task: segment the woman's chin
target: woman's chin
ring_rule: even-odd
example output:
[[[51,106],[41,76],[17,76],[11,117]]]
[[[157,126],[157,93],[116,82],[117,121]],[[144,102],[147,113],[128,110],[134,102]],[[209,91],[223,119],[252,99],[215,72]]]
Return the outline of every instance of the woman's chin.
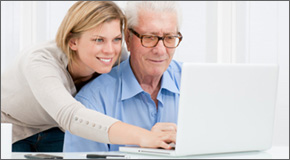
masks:
[[[97,73],[102,74],[109,73],[111,71],[112,67],[104,67],[100,69],[99,69],[96,71]]]

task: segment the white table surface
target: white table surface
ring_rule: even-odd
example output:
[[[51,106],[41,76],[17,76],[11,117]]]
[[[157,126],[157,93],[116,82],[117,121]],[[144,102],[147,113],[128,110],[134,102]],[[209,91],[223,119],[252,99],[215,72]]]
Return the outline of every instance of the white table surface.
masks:
[[[270,149],[265,151],[242,152],[235,153],[213,154],[189,156],[179,157],[157,156],[141,154],[131,154],[119,152],[88,152],[91,154],[95,153],[104,154],[124,154],[126,155],[125,159],[169,159],[173,158],[175,159],[179,158],[184,159],[289,159],[289,146],[274,146]],[[53,153],[52,152],[48,153],[43,154],[47,154],[63,156],[64,159],[86,159],[86,154],[88,154],[89,153],[81,152],[66,152],[62,153],[58,152]],[[25,159],[24,155],[27,154],[38,154],[35,152],[31,153],[17,152],[12,152],[11,157],[13,159]]]

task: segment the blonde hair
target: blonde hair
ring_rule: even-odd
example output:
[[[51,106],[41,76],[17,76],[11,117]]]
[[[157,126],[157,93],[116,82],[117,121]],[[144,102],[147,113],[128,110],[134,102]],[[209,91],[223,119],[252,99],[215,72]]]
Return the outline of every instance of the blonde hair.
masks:
[[[58,29],[56,37],[56,43],[59,48],[67,55],[68,59],[68,63],[75,62],[76,52],[71,49],[69,45],[69,40],[72,38],[79,38],[83,32],[87,31],[96,27],[101,24],[115,19],[119,19],[121,28],[120,29],[123,34],[123,29],[127,29],[127,21],[123,13],[119,7],[113,2],[107,1],[78,1],[69,9],[61,24]]]

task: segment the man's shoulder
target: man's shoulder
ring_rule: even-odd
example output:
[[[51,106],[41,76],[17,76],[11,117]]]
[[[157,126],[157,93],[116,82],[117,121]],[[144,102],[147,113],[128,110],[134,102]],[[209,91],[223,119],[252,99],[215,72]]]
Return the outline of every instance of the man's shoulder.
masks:
[[[80,90],[75,97],[76,99],[82,103],[88,108],[89,108],[103,112],[111,107],[115,106],[116,105],[111,105],[116,102],[116,97],[118,94],[121,82],[120,80],[118,71],[112,70],[111,71],[111,72],[104,74],[101,75],[91,81],[84,86]]]
[[[169,76],[171,80],[175,82],[178,88],[179,88],[179,84],[181,79],[182,68],[182,64],[184,63],[174,60],[172,60],[167,70],[166,71]]]
[[[118,70],[118,69],[113,68],[110,73],[103,74],[97,77],[91,81],[82,88],[80,92],[86,92],[91,91],[89,92],[94,92],[94,93],[102,91],[103,92],[108,89],[117,87],[119,79],[120,79],[120,74]]]
[[[177,73],[181,73],[182,69],[182,64],[184,63],[174,60],[172,60],[167,70],[170,72]]]

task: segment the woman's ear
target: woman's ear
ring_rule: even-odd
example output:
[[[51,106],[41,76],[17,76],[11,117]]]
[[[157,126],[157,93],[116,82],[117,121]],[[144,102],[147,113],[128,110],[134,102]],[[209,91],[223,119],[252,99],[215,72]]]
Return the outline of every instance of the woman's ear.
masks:
[[[78,49],[77,44],[77,39],[75,38],[71,38],[69,41],[69,46],[72,50],[76,51]]]

